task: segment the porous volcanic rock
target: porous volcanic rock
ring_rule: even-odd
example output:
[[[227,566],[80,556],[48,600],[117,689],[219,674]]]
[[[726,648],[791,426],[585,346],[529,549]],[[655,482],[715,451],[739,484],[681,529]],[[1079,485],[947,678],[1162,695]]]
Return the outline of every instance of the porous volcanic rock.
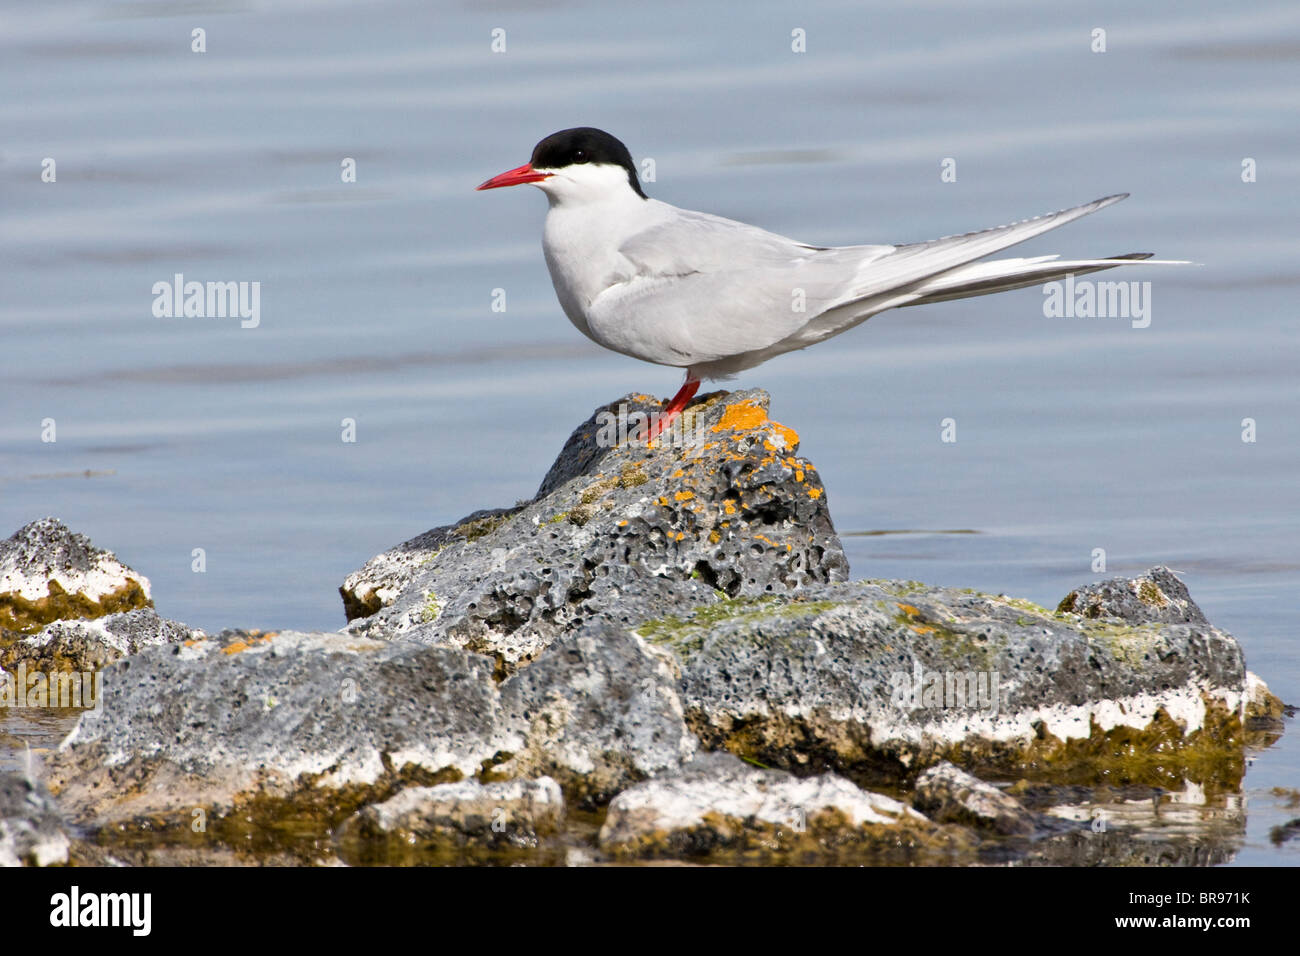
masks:
[[[1005,835],[1031,833],[1035,829],[1034,818],[1015,798],[945,761],[924,771],[917,780],[913,806],[935,821],[967,824]]]
[[[149,580],[121,563],[112,553],[96,547],[83,535],[75,534],[54,517],[31,522],[0,543],[0,638],[5,630],[33,635],[54,620],[90,618],[152,606]]]
[[[352,633],[461,647],[496,657],[507,671],[529,661],[554,640],[593,621],[623,626],[732,597],[795,593],[815,584],[846,579],[848,566],[830,518],[825,491],[813,465],[797,455],[797,435],[767,418],[768,396],[759,390],[711,395],[681,416],[684,425],[648,445],[638,438],[640,417],[658,412],[659,404],[646,396],[630,396],[598,410],[573,432],[533,499],[514,508],[478,511],[456,524],[435,529],[373,559],[347,578],[341,590]]]
[[[823,768],[864,775],[866,779],[901,779],[944,758],[969,769],[1091,774],[1105,772],[1172,788],[1183,773],[1204,775],[1213,766],[1229,785],[1245,770],[1241,752],[1243,724],[1261,693],[1234,638],[1206,624],[1103,621],[1044,609],[1026,601],[910,582],[872,581],[807,588],[797,595],[741,599],[637,625],[637,634],[677,658],[687,721],[708,749],[724,748],[768,765],[806,772]]]

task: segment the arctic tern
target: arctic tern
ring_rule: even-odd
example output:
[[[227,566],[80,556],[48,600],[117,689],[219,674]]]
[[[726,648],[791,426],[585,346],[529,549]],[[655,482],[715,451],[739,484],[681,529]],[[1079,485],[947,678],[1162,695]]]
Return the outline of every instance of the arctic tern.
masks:
[[[538,142],[528,163],[487,180],[477,190],[532,183],[545,193],[549,202],[542,245],[558,300],[572,324],[601,346],[649,362],[686,369],[686,380],[649,432],[656,437],[690,402],[704,379],[726,378],[783,353],[804,348],[840,334],[884,310],[999,292],[1151,259],[1150,252],[1064,261],[1056,255],[976,261],[1122,200],[1127,192],[1021,222],[917,243],[824,247],[802,243],[734,220],[680,208],[648,197],[641,187],[631,153],[621,141],[598,128],[582,127],[559,131]]]

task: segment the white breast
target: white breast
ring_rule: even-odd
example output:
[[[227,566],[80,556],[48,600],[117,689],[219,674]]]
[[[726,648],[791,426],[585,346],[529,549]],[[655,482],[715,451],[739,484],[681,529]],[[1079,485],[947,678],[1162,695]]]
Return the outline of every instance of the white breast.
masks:
[[[627,189],[626,195],[616,194],[606,202],[574,204],[553,203],[544,222],[543,250],[558,300],[569,319],[581,332],[603,346],[618,351],[626,350],[593,323],[593,302],[603,294],[628,282],[635,275],[636,267],[618,251],[626,239],[662,218],[663,213],[654,207],[664,205],[642,199]]]

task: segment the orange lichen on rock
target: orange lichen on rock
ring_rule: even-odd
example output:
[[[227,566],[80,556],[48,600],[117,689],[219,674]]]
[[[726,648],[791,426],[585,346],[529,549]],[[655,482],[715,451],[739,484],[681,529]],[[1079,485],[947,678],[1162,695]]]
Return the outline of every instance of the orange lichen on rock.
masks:
[[[222,653],[228,655],[233,655],[249,649],[254,645],[269,642],[279,632],[271,632],[261,636],[250,636],[249,641],[237,640],[222,648]],[[259,634],[255,630],[252,634]]]
[[[793,448],[798,444],[799,436],[791,429],[771,420],[762,406],[754,402],[744,402],[727,406],[720,421],[711,430],[716,433],[728,430],[745,431],[756,429],[765,426],[770,426],[783,440],[787,448]]]

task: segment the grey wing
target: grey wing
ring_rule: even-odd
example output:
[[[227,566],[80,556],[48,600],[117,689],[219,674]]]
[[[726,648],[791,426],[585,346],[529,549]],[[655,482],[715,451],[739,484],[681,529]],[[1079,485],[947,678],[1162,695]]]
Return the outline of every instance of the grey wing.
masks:
[[[888,255],[894,246],[869,246],[826,249],[810,246],[739,222],[679,209],[672,219],[640,232],[618,249],[630,266],[626,280],[610,287],[593,302],[594,322],[619,350],[665,364],[691,365],[762,349],[793,334],[824,309],[848,294],[864,260]]]

